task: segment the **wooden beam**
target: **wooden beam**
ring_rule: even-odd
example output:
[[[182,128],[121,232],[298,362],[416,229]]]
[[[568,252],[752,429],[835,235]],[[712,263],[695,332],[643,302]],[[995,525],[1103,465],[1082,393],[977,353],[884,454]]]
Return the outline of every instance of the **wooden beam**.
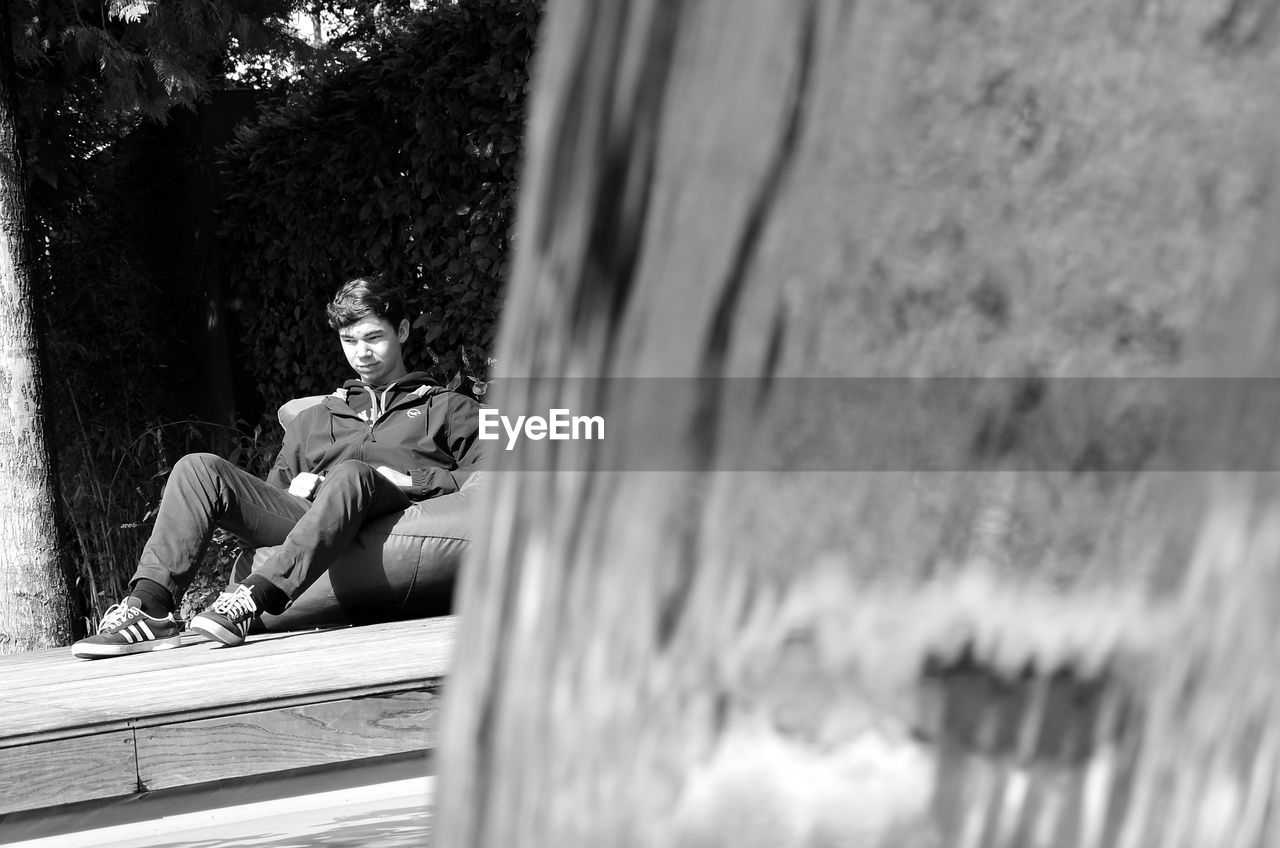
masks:
[[[136,732],[139,788],[150,791],[211,781],[425,750],[433,746],[438,697],[436,692],[420,691],[280,709],[140,729]]]
[[[0,750],[0,814],[23,810],[129,794],[139,790],[133,731],[125,730],[102,735],[60,740],[23,747]]]

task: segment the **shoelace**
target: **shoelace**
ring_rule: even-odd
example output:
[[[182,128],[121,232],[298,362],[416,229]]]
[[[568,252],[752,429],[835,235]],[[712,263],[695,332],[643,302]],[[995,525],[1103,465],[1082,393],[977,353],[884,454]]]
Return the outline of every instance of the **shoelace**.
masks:
[[[231,594],[223,593],[212,605],[212,611],[233,618],[253,615],[257,610],[252,598],[251,594],[247,588],[242,588]]]
[[[121,602],[113,605],[106,610],[99,625],[98,634],[105,633],[108,629],[121,626],[128,620],[132,611],[136,608]]]

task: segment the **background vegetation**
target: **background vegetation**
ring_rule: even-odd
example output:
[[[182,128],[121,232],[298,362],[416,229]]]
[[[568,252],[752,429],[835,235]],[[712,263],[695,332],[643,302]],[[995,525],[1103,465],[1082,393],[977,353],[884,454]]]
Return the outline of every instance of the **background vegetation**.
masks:
[[[508,0],[443,5],[413,21],[405,32],[361,62],[325,78],[243,129],[225,157],[229,193],[222,207],[224,244],[236,259],[228,274],[246,327],[247,363],[269,409],[298,394],[327,392],[347,378],[345,364],[319,307],[344,279],[371,272],[389,278],[411,295],[411,308],[423,333],[418,364],[445,381],[461,370],[483,378],[505,277],[511,215],[536,14],[535,3]]]
[[[49,78],[50,53],[29,42],[25,102],[34,178],[30,189],[45,286],[46,341],[62,494],[84,614],[91,621],[124,593],[172,462],[190,450],[212,450],[262,474],[279,445],[275,407],[290,396],[330,390],[347,376],[330,332],[322,321],[322,305],[343,277],[381,272],[403,287],[417,317],[414,354],[443,381],[464,374],[483,379],[505,275],[530,52],[540,3],[535,0],[461,0],[412,8],[406,3],[312,6],[328,40],[310,43],[284,34],[279,11],[261,6],[195,49],[170,38],[173,25],[116,3],[109,11],[139,15],[133,22],[103,13],[97,30],[61,40],[64,83]],[[244,343],[231,360],[251,398],[225,420],[195,417],[175,399],[193,391],[197,353],[182,333],[204,304],[176,292],[156,263],[157,217],[179,176],[206,168],[226,190],[216,211],[222,227],[215,255],[231,288],[225,304]],[[212,161],[156,158],[154,142],[172,109],[195,107],[220,89],[253,87],[260,111]],[[83,80],[86,61],[120,69],[126,81]],[[236,545],[225,544],[205,563],[209,574],[224,574]],[[150,62],[148,51],[157,39],[177,53],[173,62]]]

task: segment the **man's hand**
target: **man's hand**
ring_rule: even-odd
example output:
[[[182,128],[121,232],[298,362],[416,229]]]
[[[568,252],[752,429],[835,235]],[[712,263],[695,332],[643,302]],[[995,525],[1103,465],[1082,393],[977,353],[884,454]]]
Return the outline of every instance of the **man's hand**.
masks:
[[[402,491],[406,493],[410,492],[412,488],[412,479],[410,475],[394,470],[387,466],[383,465],[376,468],[376,471],[398,487]]]
[[[323,479],[320,475],[308,472],[301,472],[291,480],[288,491],[290,494],[310,500],[314,497]]]

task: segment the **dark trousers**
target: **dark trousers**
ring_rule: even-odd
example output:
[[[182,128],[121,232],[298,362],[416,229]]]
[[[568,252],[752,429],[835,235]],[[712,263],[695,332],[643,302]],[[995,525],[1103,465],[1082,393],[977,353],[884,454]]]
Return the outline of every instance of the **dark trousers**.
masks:
[[[190,454],[175,464],[165,488],[152,533],[131,583],[145,577],[167,587],[176,603],[181,601],[216,528],[227,530],[254,547],[281,545],[278,551],[253,571],[280,589],[291,601],[343,552],[365,521],[407,508],[411,502],[407,495],[367,464],[349,459],[330,469],[311,502],[278,489],[213,454]]]

